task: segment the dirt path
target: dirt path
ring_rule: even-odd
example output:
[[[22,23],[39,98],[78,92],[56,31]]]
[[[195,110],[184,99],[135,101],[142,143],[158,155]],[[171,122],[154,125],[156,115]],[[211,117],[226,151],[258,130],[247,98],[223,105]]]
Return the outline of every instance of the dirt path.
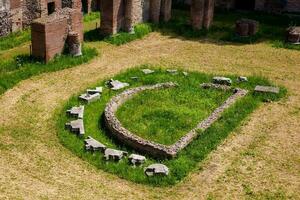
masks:
[[[176,38],[171,38],[154,33],[143,40],[134,42],[120,47],[107,46],[102,48],[102,57],[95,59],[91,63],[74,68],[52,73],[45,74],[23,81],[0,97],[0,199],[39,199],[43,198],[56,199],[186,199],[225,198],[230,199],[251,198],[300,198],[298,190],[300,186],[300,152],[299,148],[300,134],[300,52],[273,48],[265,44],[237,46],[233,45],[220,45],[208,42],[187,41]],[[130,67],[145,63],[160,64],[171,67],[182,67],[190,69],[221,74],[228,73],[243,75],[262,75],[268,77],[277,83],[286,86],[289,90],[289,98],[277,103],[266,104],[258,110],[216,150],[210,154],[209,158],[185,179],[182,183],[170,188],[155,188],[132,183],[97,169],[73,155],[60,144],[56,135],[54,114],[68,98],[98,81]]]

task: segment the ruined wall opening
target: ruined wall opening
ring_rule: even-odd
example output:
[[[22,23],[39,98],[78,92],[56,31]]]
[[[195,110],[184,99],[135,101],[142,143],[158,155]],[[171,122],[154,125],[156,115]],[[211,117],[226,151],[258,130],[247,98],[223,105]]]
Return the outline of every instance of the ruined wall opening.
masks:
[[[84,14],[88,13],[88,0],[81,0],[82,4],[82,11]]]
[[[49,15],[55,12],[55,2],[49,2],[47,5],[48,15]]]
[[[255,10],[255,0],[236,0],[235,5],[236,9],[243,10]]]

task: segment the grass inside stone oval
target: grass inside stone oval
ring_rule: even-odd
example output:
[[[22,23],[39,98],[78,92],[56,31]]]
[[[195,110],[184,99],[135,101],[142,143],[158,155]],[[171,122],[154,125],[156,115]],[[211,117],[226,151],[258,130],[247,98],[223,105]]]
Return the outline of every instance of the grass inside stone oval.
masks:
[[[181,82],[181,85],[175,88],[147,91],[138,94],[123,104],[117,111],[117,116],[123,126],[133,133],[145,139],[153,141],[162,144],[169,145],[173,144],[192,129],[195,128],[198,123],[206,118],[229,97],[230,93],[218,90],[208,90],[200,89],[200,87],[193,87],[189,85],[184,85],[188,83]]]

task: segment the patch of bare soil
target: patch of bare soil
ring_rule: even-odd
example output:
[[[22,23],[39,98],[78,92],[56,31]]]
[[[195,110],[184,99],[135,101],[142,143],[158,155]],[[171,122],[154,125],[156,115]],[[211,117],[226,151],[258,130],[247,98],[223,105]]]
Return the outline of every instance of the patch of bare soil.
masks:
[[[178,38],[171,38],[154,33],[142,40],[118,47],[106,45],[101,48],[102,56],[87,64],[57,72],[45,74],[23,81],[0,97],[0,199],[39,199],[43,198],[56,199],[205,199],[209,198],[226,199],[263,199],[267,198],[280,199],[288,198],[299,199],[300,177],[300,150],[299,146],[300,136],[300,52],[273,48],[266,44],[246,45],[237,46],[228,44],[222,45],[209,42],[189,41]],[[146,63],[159,64],[168,67],[183,67],[187,69],[219,74],[228,73],[243,75],[260,75],[268,77],[273,81],[288,88],[290,97],[280,102],[265,104],[252,114],[247,121],[228,138],[193,172],[181,183],[169,188],[156,188],[132,183],[97,169],[72,154],[60,144],[56,135],[54,113],[73,95],[102,79],[109,77],[127,68]]]

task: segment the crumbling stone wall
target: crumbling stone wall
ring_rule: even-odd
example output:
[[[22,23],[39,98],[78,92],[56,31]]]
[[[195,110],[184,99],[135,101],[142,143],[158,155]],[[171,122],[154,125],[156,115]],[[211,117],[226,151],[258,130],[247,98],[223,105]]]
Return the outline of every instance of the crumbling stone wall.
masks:
[[[41,17],[41,6],[43,5],[42,2],[44,0],[23,0],[22,7],[22,21],[23,27],[27,27],[30,26],[33,20]],[[47,10],[47,7],[46,8]]]
[[[3,36],[4,36],[10,33],[11,29],[11,21],[10,14],[8,10],[2,9],[4,10],[0,10],[0,37]]]
[[[58,54],[60,54],[64,51],[64,47],[69,33],[72,32],[71,34],[78,33],[80,42],[84,41],[83,40],[83,33],[82,14],[80,10],[68,8],[63,9],[58,11],[48,16],[35,20],[32,24],[32,32],[31,30],[32,38],[32,52],[33,56],[38,57],[42,59],[46,62],[48,62]]]

